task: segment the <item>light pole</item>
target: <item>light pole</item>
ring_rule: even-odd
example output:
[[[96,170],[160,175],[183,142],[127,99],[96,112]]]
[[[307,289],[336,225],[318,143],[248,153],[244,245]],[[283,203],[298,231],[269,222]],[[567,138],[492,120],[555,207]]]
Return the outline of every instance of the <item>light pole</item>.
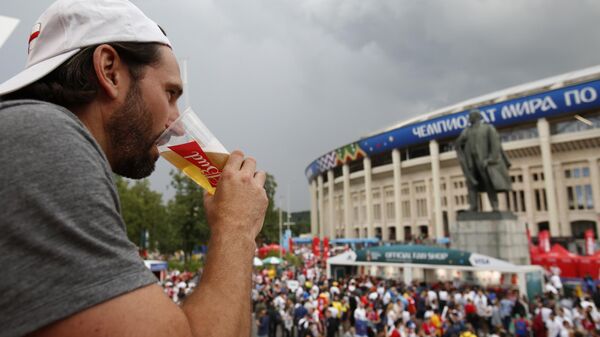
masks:
[[[8,38],[12,33],[18,24],[20,20],[16,18],[9,17],[0,15],[0,48],[5,43]]]
[[[281,259],[283,254],[282,237],[282,209],[281,204],[282,204],[281,200],[282,198],[280,196],[279,218],[279,236],[278,240],[279,244],[279,256]]]

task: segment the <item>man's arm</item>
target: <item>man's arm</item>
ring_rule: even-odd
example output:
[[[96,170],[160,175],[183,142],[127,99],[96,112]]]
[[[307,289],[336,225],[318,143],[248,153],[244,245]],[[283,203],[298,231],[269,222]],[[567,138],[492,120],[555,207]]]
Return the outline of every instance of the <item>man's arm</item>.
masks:
[[[156,285],[147,286],[109,300],[34,332],[29,336],[59,336],[63,337],[78,336],[157,336],[184,337],[199,336],[249,336],[251,331],[251,305],[250,301],[252,260],[255,249],[254,239],[261,229],[268,201],[263,185],[266,179],[264,172],[255,172],[256,164],[253,158],[244,158],[242,152],[236,151],[231,154],[224,171],[215,196],[205,196],[205,205],[211,230],[211,235],[205,268],[199,287],[185,302],[182,308],[178,307],[165,295],[160,287]]]

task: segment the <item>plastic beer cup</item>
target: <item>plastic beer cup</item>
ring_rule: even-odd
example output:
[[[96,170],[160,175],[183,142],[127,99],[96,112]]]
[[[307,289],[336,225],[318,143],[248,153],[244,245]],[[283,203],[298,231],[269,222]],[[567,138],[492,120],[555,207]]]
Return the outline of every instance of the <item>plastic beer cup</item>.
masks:
[[[180,170],[209,193],[214,194],[216,187],[221,175],[222,170],[229,156],[229,152],[225,148],[196,115],[191,108],[187,108],[163,133],[158,139],[157,143],[160,155]]]

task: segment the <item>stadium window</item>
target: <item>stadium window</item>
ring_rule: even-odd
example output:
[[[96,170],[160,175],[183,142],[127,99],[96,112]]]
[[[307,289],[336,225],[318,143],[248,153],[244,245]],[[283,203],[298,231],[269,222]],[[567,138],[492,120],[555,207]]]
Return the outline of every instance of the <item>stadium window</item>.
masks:
[[[405,218],[409,218],[411,217],[410,200],[407,200],[402,202],[402,216]]]
[[[587,184],[583,187],[585,188],[586,204],[587,209],[593,209],[593,201],[592,186],[589,184]]]
[[[429,227],[426,225],[423,225],[419,226],[420,235],[422,239],[424,239],[428,238]]]
[[[379,204],[374,204],[373,206],[373,210],[374,220],[381,220],[381,205]]]
[[[429,149],[429,145],[422,145],[413,147],[407,149],[408,152],[407,157],[408,155],[408,160],[417,158],[422,157],[429,156],[430,154]]]
[[[575,187],[575,191],[577,202],[577,209],[581,210],[584,209],[584,202],[583,187],[580,185],[576,186]]]
[[[375,235],[380,241],[382,238],[382,228],[380,227],[375,227]]]
[[[392,157],[391,152],[385,152],[385,153],[374,155],[370,157],[371,161],[372,167],[376,167],[385,165],[393,163],[392,162]]]
[[[556,122],[551,122],[550,129],[551,134],[557,134],[570,133],[600,128],[600,112],[596,111],[597,112],[593,112],[585,114],[578,114],[582,117],[586,119],[589,123],[587,124],[570,116],[565,120],[560,121]]]
[[[394,202],[387,202],[386,205],[386,216],[388,220],[393,220],[395,217]]]
[[[389,241],[396,241],[396,228],[394,227],[389,227],[388,230],[389,235],[388,237]]]
[[[363,171],[364,169],[363,160],[356,160],[354,161],[350,161],[352,162],[348,163],[349,167],[349,173],[357,172],[359,171]]]
[[[412,241],[412,227],[410,226],[404,226],[404,240],[407,241]]]
[[[339,177],[343,175],[343,165],[341,165],[333,168],[334,178],[335,178]]]
[[[534,138],[538,138],[538,130],[536,125],[529,125],[512,127],[510,128],[504,128],[499,131],[501,141],[504,142],[516,141],[521,140]]]
[[[545,192],[545,190],[539,189],[535,189],[534,194],[535,194],[536,210],[539,211],[545,211],[543,197],[542,192]]]

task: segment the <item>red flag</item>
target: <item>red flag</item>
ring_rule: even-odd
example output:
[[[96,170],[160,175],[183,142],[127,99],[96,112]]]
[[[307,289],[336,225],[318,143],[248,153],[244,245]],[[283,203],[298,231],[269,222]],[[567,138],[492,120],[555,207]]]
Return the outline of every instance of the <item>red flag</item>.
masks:
[[[594,255],[595,246],[594,233],[593,229],[589,229],[584,232],[585,243],[585,249],[586,255]]]
[[[322,259],[326,261],[329,255],[329,241],[328,237],[325,237],[323,240],[323,252]]]
[[[550,235],[548,230],[543,230],[538,234],[539,244],[540,251],[543,253],[546,253],[550,251]]]
[[[314,237],[313,239],[312,246],[313,253],[315,256],[316,259],[319,255],[320,257],[320,241],[318,237]]]

